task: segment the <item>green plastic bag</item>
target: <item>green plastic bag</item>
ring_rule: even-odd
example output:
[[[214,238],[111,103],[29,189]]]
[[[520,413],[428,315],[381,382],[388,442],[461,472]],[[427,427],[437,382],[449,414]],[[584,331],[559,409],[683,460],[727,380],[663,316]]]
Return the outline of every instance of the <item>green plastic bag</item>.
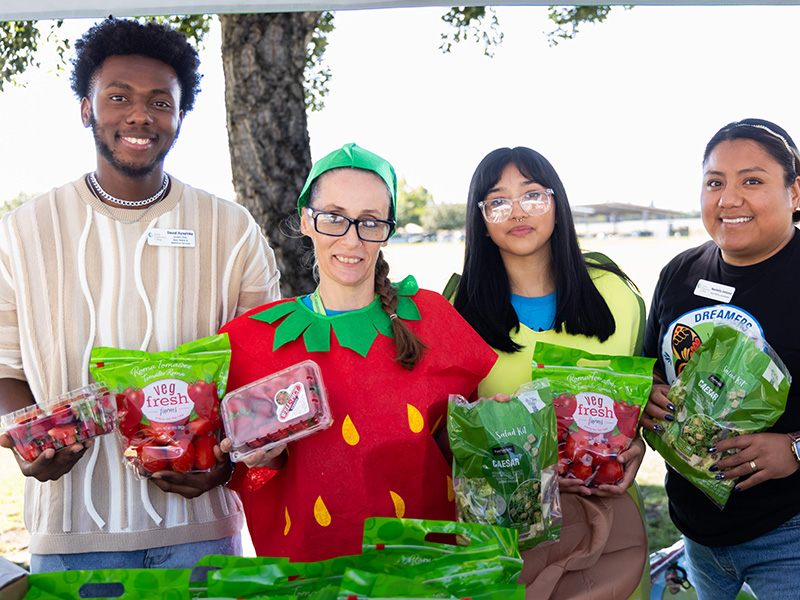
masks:
[[[697,348],[671,387],[668,396],[675,407],[675,422],[659,421],[664,430],[659,434],[649,431],[644,434],[645,439],[670,465],[701,490],[721,508],[725,505],[736,482],[728,479],[718,480],[708,468],[723,457],[720,453],[709,453],[707,449],[723,439],[744,434],[761,432],[773,425],[784,412],[792,376],[770,346],[761,340],[762,349],[744,333],[727,325],[717,324],[710,337]]]
[[[513,584],[500,584],[467,589],[464,594],[453,595],[440,581],[430,581],[426,582],[390,574],[377,574],[349,568],[344,574],[337,600],[349,600],[354,597],[365,600],[377,599],[388,600],[396,598],[459,598],[468,597],[472,600],[524,600],[525,586]]]
[[[521,386],[509,402],[501,402],[480,400],[472,403],[460,396],[451,396],[448,405],[448,432],[453,458],[453,483],[459,521],[497,525],[514,529],[519,532],[519,549],[528,549],[544,542],[555,540],[560,536],[561,516],[557,485],[557,458],[556,424],[548,381],[541,379]]]
[[[120,569],[116,570],[74,571],[33,574],[28,576],[29,590],[23,600],[67,600],[113,598],[120,600],[151,600],[155,598],[162,600],[187,600],[189,596],[189,585],[190,569]]]
[[[618,455],[628,449],[637,432],[640,413],[649,396],[655,359],[638,357],[593,354],[579,349],[537,342],[533,355],[532,378],[547,378],[550,384],[557,423],[558,451],[558,472],[560,476],[582,480],[586,486],[611,485],[618,484],[624,477],[623,465],[616,460]]]
[[[348,567],[362,568],[370,560],[361,555],[353,555],[333,558],[328,560],[310,563],[291,563],[285,562],[248,567],[239,567],[215,571],[208,574],[208,597],[254,598],[277,595],[293,595],[303,599],[312,598],[316,600],[324,600],[336,597],[342,576]]]
[[[362,553],[373,558],[369,563],[371,570],[378,569],[379,572],[389,572],[413,565],[429,562],[448,555],[468,552],[483,544],[496,542],[506,557],[519,558],[517,531],[509,528],[472,523],[444,521],[372,517],[365,520]]]
[[[227,334],[220,334],[184,344],[172,351],[153,353],[104,347],[93,348],[91,356],[90,371],[95,380],[103,383],[115,394],[118,410],[118,431],[122,439],[125,464],[140,478],[150,477],[155,471],[170,470],[183,473],[208,471],[217,464],[212,449],[217,444],[222,423],[219,399],[225,395],[230,359],[230,346]]]

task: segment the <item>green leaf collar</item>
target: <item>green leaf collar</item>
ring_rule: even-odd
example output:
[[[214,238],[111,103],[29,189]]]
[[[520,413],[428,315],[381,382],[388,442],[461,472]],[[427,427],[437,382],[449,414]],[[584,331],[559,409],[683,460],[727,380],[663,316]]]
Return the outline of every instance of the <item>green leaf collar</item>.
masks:
[[[273,324],[285,317],[275,328],[273,351],[302,335],[307,352],[326,352],[330,350],[331,328],[340,345],[353,350],[362,357],[366,356],[378,334],[393,338],[391,319],[382,309],[378,295],[371,304],[364,308],[331,316],[318,314],[304,304],[301,296],[271,307],[259,313],[250,316],[250,318]],[[409,275],[402,281],[394,286],[398,295],[397,316],[405,320],[421,320],[419,310],[411,297],[417,293],[419,287],[413,276]]]

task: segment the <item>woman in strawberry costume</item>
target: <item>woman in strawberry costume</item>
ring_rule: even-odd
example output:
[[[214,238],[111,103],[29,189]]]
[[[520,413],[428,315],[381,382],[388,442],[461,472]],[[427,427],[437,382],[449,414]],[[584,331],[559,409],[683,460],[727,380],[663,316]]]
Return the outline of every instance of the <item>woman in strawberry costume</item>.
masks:
[[[606,355],[641,356],[644,327],[644,303],[629,280],[609,258],[597,253],[581,254],[566,193],[556,170],[542,155],[526,147],[500,148],[488,154],[477,167],[471,182],[467,206],[466,247],[464,268],[453,301],[455,307],[498,354],[498,361],[477,389],[480,396],[510,395],[522,384],[530,381],[533,347],[540,341]],[[526,597],[539,599],[604,600],[650,599],[646,537],[633,483],[645,446],[640,438],[620,458],[621,466],[611,461],[606,464],[615,471],[598,471],[594,478],[597,488],[586,485],[593,469],[580,461],[560,461],[560,489],[563,519],[560,543],[536,547],[523,552],[524,565],[519,583],[527,584]],[[618,425],[628,441],[635,436],[638,408],[635,414],[617,413]],[[574,397],[553,400],[557,416],[572,418]],[[565,454],[572,457],[581,449],[565,448]]]
[[[308,359],[319,364],[335,423],[328,429],[268,452],[258,451],[238,465],[230,485],[241,494],[252,540],[259,555],[287,556],[293,561],[312,561],[361,552],[364,518],[372,516],[456,520],[450,467],[433,437],[444,428],[449,393],[470,396],[497,359],[494,353],[440,294],[420,289],[411,275],[394,286],[388,279],[389,268],[380,251],[395,230],[396,175],[387,161],[351,143],[329,154],[314,165],[298,201],[302,233],[313,240],[319,285],[313,294],[276,302],[256,309],[230,322],[221,330],[229,335],[233,355],[227,389],[234,389]],[[223,440],[222,449],[230,450],[230,440]]]

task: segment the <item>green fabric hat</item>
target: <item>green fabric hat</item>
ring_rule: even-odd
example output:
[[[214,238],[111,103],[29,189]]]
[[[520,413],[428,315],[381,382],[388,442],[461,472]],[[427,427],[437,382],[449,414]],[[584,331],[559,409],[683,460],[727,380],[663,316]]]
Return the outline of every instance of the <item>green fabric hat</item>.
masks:
[[[308,176],[297,203],[298,210],[302,215],[302,209],[308,205],[311,185],[320,175],[330,170],[343,167],[358,168],[374,172],[385,182],[390,192],[391,200],[390,218],[394,220],[396,212],[397,178],[393,167],[389,162],[373,153],[358,146],[354,143],[349,143],[325,156],[314,164]]]

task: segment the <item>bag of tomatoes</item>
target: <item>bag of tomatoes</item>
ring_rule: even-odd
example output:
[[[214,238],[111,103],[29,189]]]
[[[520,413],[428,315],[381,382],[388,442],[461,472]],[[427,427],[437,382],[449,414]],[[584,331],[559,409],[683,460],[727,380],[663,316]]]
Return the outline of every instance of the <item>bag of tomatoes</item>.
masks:
[[[617,484],[623,479],[624,469],[615,457],[628,449],[636,434],[640,413],[649,396],[655,359],[640,357],[592,354],[578,349],[538,342],[534,348],[532,378],[546,378],[550,383],[557,424],[558,448],[558,471],[560,476],[583,480],[586,486],[595,487],[602,484]]]
[[[220,399],[225,393],[230,360],[230,346],[227,334],[219,334],[184,344],[172,351],[153,353],[104,347],[94,348],[91,355],[90,372],[97,381],[103,383],[115,394],[118,412],[118,430],[122,439],[125,462],[138,476],[145,478],[158,471],[167,470],[184,473],[210,470],[217,463],[212,449],[218,443],[221,426]]]

